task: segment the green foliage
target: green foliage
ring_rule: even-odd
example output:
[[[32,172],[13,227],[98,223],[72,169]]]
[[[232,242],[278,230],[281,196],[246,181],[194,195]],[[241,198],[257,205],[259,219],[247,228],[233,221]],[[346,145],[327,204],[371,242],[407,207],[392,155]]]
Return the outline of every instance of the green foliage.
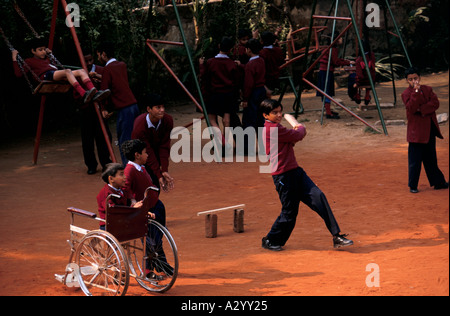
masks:
[[[440,69],[448,67],[449,57],[449,21],[448,17],[449,7],[449,1],[445,0],[430,0],[426,7],[420,7],[409,13],[409,20],[402,26],[401,31],[405,38],[413,63],[422,68]]]

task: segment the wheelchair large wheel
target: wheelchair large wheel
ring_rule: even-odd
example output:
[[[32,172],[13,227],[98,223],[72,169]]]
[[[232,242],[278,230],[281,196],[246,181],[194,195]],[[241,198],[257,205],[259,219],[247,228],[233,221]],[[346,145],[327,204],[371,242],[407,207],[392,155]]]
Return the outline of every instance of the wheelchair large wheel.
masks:
[[[101,230],[94,230],[85,235],[77,247],[75,257],[75,262],[78,266],[78,275],[80,287],[87,296],[106,296],[125,295],[129,284],[129,273],[128,260],[122,247],[118,241],[109,233]]]
[[[170,289],[174,284],[178,274],[178,254],[176,245],[169,231],[164,226],[153,220],[149,220],[149,233],[144,243],[144,238],[133,241],[124,246],[128,255],[130,266],[131,274],[142,287],[151,292],[164,292]],[[144,244],[145,242],[147,251],[144,254]]]

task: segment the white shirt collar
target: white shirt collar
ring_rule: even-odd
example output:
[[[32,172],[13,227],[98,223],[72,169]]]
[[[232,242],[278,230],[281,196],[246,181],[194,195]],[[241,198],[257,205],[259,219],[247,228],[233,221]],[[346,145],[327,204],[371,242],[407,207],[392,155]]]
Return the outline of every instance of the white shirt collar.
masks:
[[[160,126],[161,122],[161,121],[160,119],[156,127],[154,125],[151,121],[150,118],[149,114],[147,114],[146,119],[148,127],[148,128],[152,128],[152,127],[156,129],[157,131]]]
[[[106,63],[105,67],[106,66],[111,63],[118,60],[114,59],[116,58],[112,58]]]
[[[269,46],[264,46],[263,48],[273,49],[273,45],[267,45]]]
[[[229,56],[224,54],[220,54],[220,53],[216,55],[215,58],[229,58]]]
[[[128,165],[129,164],[133,166],[139,171],[141,172],[143,167],[144,166],[139,165],[134,162],[130,161],[128,161]]]
[[[259,54],[258,56],[251,57],[249,61],[255,60],[255,59],[259,58]]]
[[[109,184],[107,185],[115,191],[118,192],[123,195],[123,191],[120,189],[118,189]]]

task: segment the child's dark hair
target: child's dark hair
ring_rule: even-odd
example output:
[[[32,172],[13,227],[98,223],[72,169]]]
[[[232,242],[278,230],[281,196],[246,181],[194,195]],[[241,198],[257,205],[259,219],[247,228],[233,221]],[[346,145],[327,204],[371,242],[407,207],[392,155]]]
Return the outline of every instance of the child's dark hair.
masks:
[[[250,49],[253,54],[259,54],[262,48],[262,44],[261,43],[258,39],[253,38],[249,40],[246,45],[246,48]]]
[[[250,30],[246,29],[239,29],[238,32],[238,38],[240,39],[244,39],[242,38],[248,37],[250,39],[252,36],[252,34]]]
[[[104,52],[107,56],[108,58],[112,58],[115,54],[115,47],[114,43],[110,42],[104,42],[100,44],[97,50],[100,54]]]
[[[147,93],[143,98],[143,102],[146,106],[151,108],[155,106],[162,105],[164,104],[164,100],[162,96],[158,94],[151,93]]]
[[[230,37],[223,37],[219,45],[220,50],[223,52],[230,52],[232,48],[233,48],[235,43],[234,42]]]
[[[269,114],[275,109],[279,107],[283,108],[282,104],[278,101],[273,99],[267,99],[263,101],[262,102],[260,105],[260,112],[267,115]]]
[[[263,46],[269,46],[274,44],[276,39],[276,36],[271,32],[266,31],[261,34],[261,39]]]
[[[122,151],[128,161],[135,161],[135,153],[143,154],[142,153],[145,148],[146,148],[146,144],[142,141],[137,139],[132,139],[134,140],[129,140],[124,142],[121,146]]]
[[[30,50],[32,49],[35,50],[40,47],[47,47],[47,42],[45,39],[41,38],[34,38],[30,40],[29,39],[28,43],[27,43]]]
[[[102,174],[102,179],[105,183],[109,184],[109,176],[113,177],[116,176],[117,172],[121,170],[124,170],[124,166],[122,164],[118,163],[111,163],[106,165],[106,169],[105,170]]]
[[[416,67],[409,67],[411,68],[407,68],[405,72],[405,77],[406,79],[409,75],[418,74],[416,75],[421,76],[420,70]]]

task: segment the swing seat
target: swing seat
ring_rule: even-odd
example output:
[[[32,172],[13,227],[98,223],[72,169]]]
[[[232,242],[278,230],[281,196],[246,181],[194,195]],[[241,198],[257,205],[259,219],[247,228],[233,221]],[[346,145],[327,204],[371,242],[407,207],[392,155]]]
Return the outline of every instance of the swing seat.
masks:
[[[34,95],[37,94],[44,94],[63,93],[67,93],[72,87],[69,82],[59,81],[48,81],[44,80],[39,83],[39,84],[35,89],[33,93]]]

